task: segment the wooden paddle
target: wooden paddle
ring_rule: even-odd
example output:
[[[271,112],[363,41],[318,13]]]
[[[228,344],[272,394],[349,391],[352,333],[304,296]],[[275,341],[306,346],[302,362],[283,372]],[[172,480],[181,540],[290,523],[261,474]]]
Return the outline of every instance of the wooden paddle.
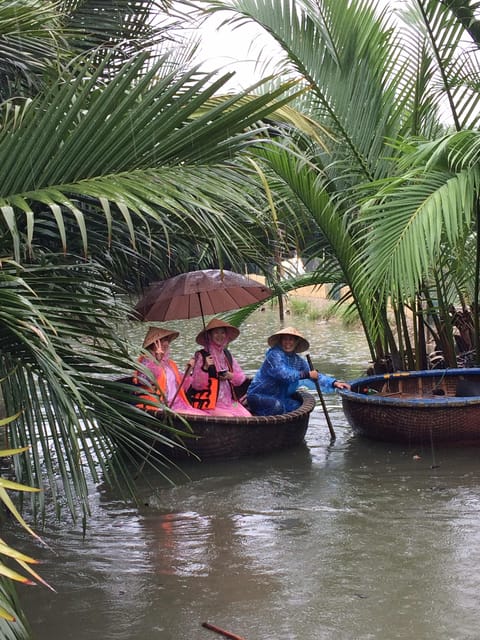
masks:
[[[207,622],[203,622],[202,625],[203,627],[216,632],[232,640],[245,640],[245,638],[212,624]]]
[[[188,362],[184,373],[180,383],[172,399],[167,406],[171,407],[177,397],[180,390],[183,386],[184,383],[187,376],[191,371],[192,370],[192,366]]]
[[[323,396],[318,379],[314,380],[316,388],[328,426],[330,432],[331,440],[336,440],[336,435],[331,422],[325,402]],[[313,366],[311,358],[309,354],[305,355],[310,368],[310,371],[314,371],[315,369]]]

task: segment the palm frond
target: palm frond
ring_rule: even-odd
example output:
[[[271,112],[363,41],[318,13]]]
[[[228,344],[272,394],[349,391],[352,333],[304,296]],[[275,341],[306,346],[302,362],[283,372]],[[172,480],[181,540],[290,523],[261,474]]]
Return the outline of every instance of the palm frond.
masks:
[[[404,36],[406,43],[411,38],[412,42],[422,41],[428,47],[430,59],[428,74],[430,81],[429,90],[437,105],[441,104],[444,120],[452,122],[457,130],[474,127],[478,120],[477,100],[480,75],[480,59],[478,55],[478,43],[472,42],[470,31],[471,23],[468,19],[468,10],[473,14],[473,9],[468,1],[460,4],[439,2],[438,0],[417,0],[414,8],[404,15],[410,29],[410,36],[404,31]]]
[[[157,79],[157,67],[143,74],[144,54],[135,57],[117,78],[100,91],[96,86],[102,72],[100,67],[87,82],[82,63],[67,80],[26,106],[17,126],[0,134],[0,159],[4,168],[0,182],[0,207],[4,220],[15,242],[16,259],[20,260],[18,239],[19,233],[15,215],[23,211],[29,223],[27,238],[31,243],[35,219],[35,208],[42,207],[56,221],[64,250],[66,249],[65,218],[67,212],[74,217],[83,237],[84,252],[88,250],[85,213],[81,202],[85,197],[96,200],[108,217],[114,211],[121,215],[133,234],[133,217],[160,219],[159,207],[170,209],[182,202],[181,192],[186,192],[183,200],[191,210],[193,201],[184,186],[177,183],[176,194],[158,194],[157,187],[164,182],[163,168],[208,165],[224,161],[256,140],[259,131],[247,129],[285,101],[281,96],[283,88],[271,95],[260,96],[245,102],[241,96],[227,97],[199,115],[198,111],[226,78],[210,84],[210,76],[201,74],[195,70],[172,73],[165,78]],[[109,209],[107,203],[115,204],[115,209]]]
[[[1,315],[0,331],[2,391],[7,412],[16,407],[19,415],[10,427],[11,447],[25,449],[23,454],[15,457],[17,477],[31,486],[48,487],[48,495],[59,501],[58,469],[63,479],[63,491],[65,503],[74,515],[79,507],[84,513],[88,512],[87,476],[99,480],[99,468],[108,482],[126,481],[128,473],[110,462],[119,443],[130,441],[133,450],[146,452],[148,439],[155,437],[152,427],[159,423],[135,407],[135,388],[115,381],[123,374],[130,375],[136,367],[136,355],[130,356],[127,338],[112,333],[112,325],[124,323],[129,307],[111,298],[108,276],[92,265],[34,267],[23,271],[23,280],[6,263],[1,273],[0,283]],[[168,463],[152,454],[150,462],[164,474]],[[38,494],[38,507],[44,508],[45,491]]]
[[[12,581],[4,577],[0,577],[0,608],[2,612],[0,616],[0,635],[7,640],[28,640],[31,638],[29,626],[21,609],[19,599]]]
[[[298,102],[297,107],[327,128],[336,144],[327,142],[337,175],[348,166],[349,182],[355,174],[358,179],[373,179],[385,174],[388,169],[385,141],[396,136],[401,131],[405,121],[401,106],[406,104],[407,96],[398,94],[400,86],[404,95],[414,89],[405,76],[405,65],[401,64],[396,41],[382,16],[378,16],[373,3],[325,2],[318,4],[250,0],[240,0],[232,5],[219,2],[209,3],[213,10],[228,10],[236,12],[230,21],[253,19],[274,38],[285,53],[284,65],[288,63],[295,76],[303,79],[309,89]]]
[[[62,15],[59,11],[58,2],[47,0],[4,0],[0,5],[0,102],[19,95],[30,95],[39,90],[43,83],[45,71],[65,52],[66,44],[63,35]]]
[[[401,282],[401,295],[413,297],[430,266],[436,263],[440,252],[444,250],[442,243],[445,239],[450,247],[463,243],[470,232],[474,211],[475,194],[478,190],[480,175],[475,167],[455,174],[446,170],[431,170],[427,173],[415,171],[402,176],[401,180],[390,182],[384,189],[379,191],[380,199],[378,203],[365,207],[365,215],[361,218],[369,227],[365,237],[365,250],[360,257],[370,278],[381,284],[385,292]]]

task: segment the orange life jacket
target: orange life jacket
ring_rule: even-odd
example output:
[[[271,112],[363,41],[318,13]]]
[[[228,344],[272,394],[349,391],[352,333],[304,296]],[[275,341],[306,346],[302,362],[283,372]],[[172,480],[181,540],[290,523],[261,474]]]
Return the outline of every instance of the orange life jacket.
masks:
[[[219,391],[219,382],[218,378],[212,377],[209,376],[206,389],[198,390],[190,388],[188,392],[188,399],[191,405],[195,408],[203,410],[215,408]]]
[[[209,376],[207,389],[197,390],[191,387],[187,390],[186,394],[191,405],[202,410],[215,408],[218,398],[220,381],[215,367],[213,366],[208,369]],[[248,387],[252,379],[247,377],[240,385],[235,387],[229,379],[229,382],[233,400],[244,404]],[[233,358],[231,352],[225,347],[224,351],[227,361],[228,370],[233,372]],[[205,365],[205,359],[210,353],[203,348],[198,352],[203,357],[203,368]]]
[[[214,409],[218,398],[219,390],[219,380],[214,366],[208,368],[208,377],[207,388],[199,390],[190,387],[187,392],[188,399],[191,405],[196,408],[201,410]],[[201,349],[198,353],[200,354],[203,360],[202,368],[205,366],[205,360],[209,353],[205,349]]]
[[[137,407],[145,410],[159,411],[159,407],[149,403],[159,402],[165,404],[167,403],[166,396],[167,379],[165,370],[159,366],[159,372],[156,378],[154,385],[145,385],[140,379],[144,379],[146,375],[142,375],[137,370],[133,378],[134,384],[141,386],[148,392],[139,396],[144,401],[136,404]],[[180,386],[182,382],[182,377],[175,362],[169,359],[167,363],[173,370],[178,387],[180,387],[177,396],[180,397],[188,404],[188,400],[184,390]],[[138,362],[142,362],[142,357],[140,357]]]

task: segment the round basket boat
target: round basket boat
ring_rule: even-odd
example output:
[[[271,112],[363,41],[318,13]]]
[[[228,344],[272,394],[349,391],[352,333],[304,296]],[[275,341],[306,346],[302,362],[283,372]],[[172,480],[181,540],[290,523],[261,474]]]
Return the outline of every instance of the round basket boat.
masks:
[[[480,444],[480,368],[429,370],[397,373],[360,378],[351,382],[351,390],[339,390],[345,415],[354,432],[372,439],[410,444],[423,443]]]
[[[209,459],[230,459],[264,454],[293,447],[303,443],[308,428],[310,415],[315,406],[315,399],[311,394],[302,391],[296,394],[301,403],[300,407],[296,410],[285,414],[270,416],[232,417],[183,415],[189,426],[190,432],[181,418],[169,418],[168,423],[189,435],[181,439],[181,447],[166,447],[160,440],[153,443],[155,448],[160,450],[171,459],[198,457],[202,460]],[[166,430],[165,435],[171,437]],[[159,422],[163,419],[160,414]],[[160,425],[159,432],[163,432]]]

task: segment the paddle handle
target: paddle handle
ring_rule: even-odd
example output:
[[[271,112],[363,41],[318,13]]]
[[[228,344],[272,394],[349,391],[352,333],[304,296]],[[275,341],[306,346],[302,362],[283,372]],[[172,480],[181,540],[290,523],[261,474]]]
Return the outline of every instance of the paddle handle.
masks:
[[[336,435],[328,413],[328,412],[323,396],[318,379],[314,380],[316,388],[328,426],[330,434],[332,440],[336,440]],[[306,357],[309,365],[310,371],[314,371],[315,369],[312,362],[311,358],[308,353]]]
[[[245,640],[245,638],[226,630],[222,628],[207,622],[203,622],[202,625],[203,627],[216,632],[232,640]]]
[[[176,399],[180,390],[183,386],[184,383],[187,376],[190,372],[192,368],[190,364],[188,363],[180,383],[171,401],[170,401],[168,406],[171,407]]]

